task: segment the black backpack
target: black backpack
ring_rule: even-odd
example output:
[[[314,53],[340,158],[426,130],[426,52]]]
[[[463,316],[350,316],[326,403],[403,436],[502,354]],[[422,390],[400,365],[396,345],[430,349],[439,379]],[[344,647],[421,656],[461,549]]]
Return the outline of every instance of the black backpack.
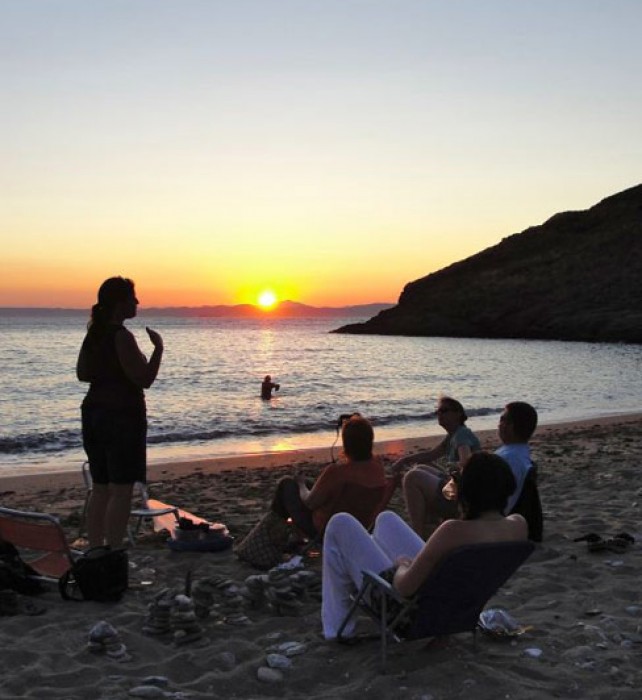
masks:
[[[128,587],[128,575],[129,565],[127,552],[121,549],[113,550],[105,546],[90,548],[75,561],[71,568],[59,579],[59,590],[64,600],[87,600],[105,602],[119,601]]]

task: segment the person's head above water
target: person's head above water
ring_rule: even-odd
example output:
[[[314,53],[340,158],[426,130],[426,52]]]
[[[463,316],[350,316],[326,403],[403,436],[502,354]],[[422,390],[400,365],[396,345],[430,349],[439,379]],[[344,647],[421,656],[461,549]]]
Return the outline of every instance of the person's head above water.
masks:
[[[270,375],[266,375],[263,381],[266,383],[271,382],[271,377]]]

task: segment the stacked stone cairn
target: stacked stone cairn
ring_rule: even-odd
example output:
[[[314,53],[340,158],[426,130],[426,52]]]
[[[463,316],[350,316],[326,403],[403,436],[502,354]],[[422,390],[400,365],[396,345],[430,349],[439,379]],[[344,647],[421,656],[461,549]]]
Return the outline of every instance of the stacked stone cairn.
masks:
[[[320,600],[321,582],[319,574],[315,572],[306,570],[301,567],[296,569],[285,569],[276,567],[263,574],[246,577],[244,594],[252,608],[259,609],[267,603],[278,615],[290,616],[299,614],[306,600]]]
[[[250,620],[241,610],[247,599],[242,595],[243,591],[233,580],[220,576],[215,576],[209,578],[196,580],[192,588],[192,595],[194,602],[196,615],[201,618],[207,617],[214,611],[222,621],[227,624],[240,626],[250,624]]]
[[[165,636],[169,637],[172,633],[171,616],[171,612],[174,605],[175,592],[169,589],[163,589],[154,598],[148,606],[148,613],[143,625],[142,631],[146,634],[161,637]]]
[[[175,604],[171,612],[171,622],[173,633],[173,639],[175,644],[182,645],[194,642],[202,639],[203,635],[202,629],[197,620],[192,599],[184,594],[175,595],[174,602]]]
[[[110,658],[119,662],[131,660],[126,647],[122,642],[118,633],[112,625],[105,621],[100,621],[93,626],[89,632],[88,649],[91,653],[99,654],[104,653]]]
[[[148,606],[148,614],[143,625],[143,632],[150,635],[171,638],[177,646],[201,640],[203,636],[202,629],[197,620],[194,603],[190,597],[183,594],[177,594],[170,589],[163,589]]]

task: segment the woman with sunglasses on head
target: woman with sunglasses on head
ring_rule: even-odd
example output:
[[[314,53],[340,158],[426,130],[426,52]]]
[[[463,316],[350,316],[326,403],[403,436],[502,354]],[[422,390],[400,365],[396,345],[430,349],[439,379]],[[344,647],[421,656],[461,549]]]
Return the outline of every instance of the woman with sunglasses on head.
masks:
[[[163,340],[157,332],[146,328],[153,350],[149,361],[141,352],[134,336],[124,325],[124,321],[136,317],[138,301],[133,281],[122,277],[111,277],[99,287],[97,303],[92,307],[91,316],[77,362],[77,378],[91,385],[82,404],[82,425],[83,443],[88,459],[93,485],[88,505],[87,522],[89,545],[94,547],[106,544],[113,549],[121,547],[129,518],[134,483],[146,481],[146,443],[147,423],[144,390],[152,385],[158,373],[163,352]]]
[[[448,396],[441,396],[438,401],[436,412],[439,425],[447,432],[447,436],[433,449],[404,457],[396,461],[392,467],[393,473],[399,473],[408,466],[413,467],[405,476],[403,482],[403,491],[411,526],[419,536],[425,539],[443,519],[456,517],[457,511],[456,505],[442,494],[442,490],[449,480],[452,470],[459,470],[468,457],[481,449],[479,439],[465,424],[467,417],[465,410],[460,402]],[[447,472],[434,465],[434,460],[445,458],[447,465]]]
[[[477,452],[464,461],[455,495],[459,517],[447,520],[439,526],[425,543],[396,513],[386,511],[378,515],[372,536],[353,518],[344,512],[333,516],[326,529],[323,550],[322,613],[323,632],[326,639],[336,639],[338,631],[351,605],[350,594],[361,586],[363,570],[382,572],[394,568],[393,587],[404,597],[412,597],[443,557],[461,546],[483,543],[527,540],[528,529],[525,519],[519,514],[503,515],[508,498],[515,488],[515,479],[508,464],[496,455],[484,452]],[[354,622],[350,621],[341,635],[354,636]]]

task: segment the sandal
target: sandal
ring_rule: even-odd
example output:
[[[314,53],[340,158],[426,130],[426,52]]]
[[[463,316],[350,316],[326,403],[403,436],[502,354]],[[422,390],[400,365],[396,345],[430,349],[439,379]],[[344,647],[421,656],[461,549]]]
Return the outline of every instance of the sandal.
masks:
[[[589,552],[595,552],[606,551],[609,547],[609,540],[605,540],[599,536],[598,538],[593,540],[587,541],[587,548]]]
[[[596,543],[602,541],[602,536],[592,532],[585,535],[578,537],[573,540],[575,542],[580,542],[585,541],[588,543]]]

